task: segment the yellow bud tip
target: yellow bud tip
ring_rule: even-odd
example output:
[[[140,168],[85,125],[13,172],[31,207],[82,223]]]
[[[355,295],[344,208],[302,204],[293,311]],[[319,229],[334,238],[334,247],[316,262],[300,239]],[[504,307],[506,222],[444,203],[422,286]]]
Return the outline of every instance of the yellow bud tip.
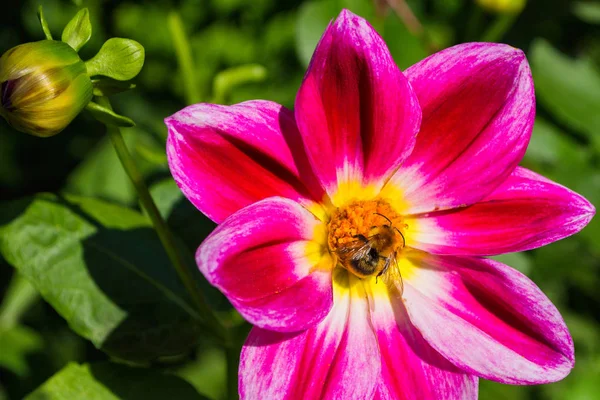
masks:
[[[522,11],[526,4],[526,0],[476,0],[480,6],[488,11],[497,13],[506,14],[516,14]]]

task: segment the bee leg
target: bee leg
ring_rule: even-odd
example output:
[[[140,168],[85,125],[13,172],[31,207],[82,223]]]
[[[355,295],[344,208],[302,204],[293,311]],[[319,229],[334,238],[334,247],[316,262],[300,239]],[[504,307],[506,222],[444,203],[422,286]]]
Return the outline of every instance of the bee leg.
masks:
[[[366,243],[368,242],[368,240],[364,235],[360,234],[356,235],[351,236],[356,239],[358,239]]]

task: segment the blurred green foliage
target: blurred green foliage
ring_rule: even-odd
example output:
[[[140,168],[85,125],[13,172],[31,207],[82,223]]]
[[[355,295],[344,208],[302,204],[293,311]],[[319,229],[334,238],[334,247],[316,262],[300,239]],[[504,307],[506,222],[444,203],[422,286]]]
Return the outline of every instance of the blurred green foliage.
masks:
[[[146,64],[136,80],[137,89],[114,97],[115,110],[135,120],[138,126],[126,131],[126,139],[160,209],[189,256],[215,226],[184,199],[169,175],[164,149],[166,132],[162,119],[186,105],[186,91],[168,18],[176,11],[191,49],[196,94],[204,101],[232,103],[259,98],[272,100],[291,107],[313,50],[327,23],[345,7],[367,18],[384,37],[398,65],[404,69],[433,52],[453,44],[490,37],[526,50],[533,71],[538,102],[538,117],[524,165],[583,194],[597,206],[600,202],[600,5],[597,1],[530,0],[521,14],[498,25],[498,16],[488,13],[469,0],[409,0],[409,4],[423,27],[406,26],[385,0],[173,0],[143,1],[85,0],[28,0],[12,2],[0,15],[0,52],[24,42],[43,38],[35,13],[40,2],[55,38],[80,7],[89,7],[93,33],[81,56],[86,60],[93,56],[108,37],[125,37],[139,41],[146,49]],[[84,113],[63,133],[46,141],[18,133],[0,121],[0,293],[0,399],[58,399],[224,398],[225,392],[225,357],[211,338],[197,337],[194,319],[172,306],[171,293],[183,293],[170,269],[157,241],[148,228],[149,222],[137,205],[134,191],[105,136],[103,127]],[[558,306],[575,339],[577,363],[573,372],[562,382],[543,386],[519,387],[481,381],[481,399],[600,400],[600,222],[597,217],[581,234],[534,251],[497,257],[529,275]],[[211,303],[236,331],[239,346],[249,329],[221,295],[198,278]],[[108,363],[111,358],[156,368],[149,370]],[[44,258],[30,264],[29,258],[46,247]],[[53,273],[68,277],[60,288]],[[153,317],[168,316],[162,328]],[[118,231],[118,240],[107,234],[107,230]],[[41,192],[53,192],[59,195],[37,195]],[[122,252],[124,245],[136,251]],[[140,360],[140,353],[152,355]]]

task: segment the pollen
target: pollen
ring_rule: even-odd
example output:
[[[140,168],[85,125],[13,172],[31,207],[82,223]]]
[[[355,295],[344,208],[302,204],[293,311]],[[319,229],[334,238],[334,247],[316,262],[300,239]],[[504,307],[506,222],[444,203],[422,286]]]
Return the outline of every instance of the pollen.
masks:
[[[378,227],[390,225],[402,232],[406,227],[401,216],[384,200],[378,199],[367,201],[356,201],[344,207],[337,208],[332,215],[328,227],[328,244],[331,251],[334,252],[341,248],[357,241],[361,234],[365,238],[369,238]]]

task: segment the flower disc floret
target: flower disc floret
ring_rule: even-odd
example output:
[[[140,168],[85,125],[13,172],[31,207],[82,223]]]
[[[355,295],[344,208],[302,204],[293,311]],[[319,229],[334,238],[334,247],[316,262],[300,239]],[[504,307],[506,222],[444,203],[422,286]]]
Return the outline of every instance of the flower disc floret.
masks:
[[[389,203],[384,200],[379,199],[370,201],[355,201],[346,206],[335,209],[331,216],[328,226],[328,241],[329,249],[334,252],[351,242],[355,242],[357,237],[361,235],[368,238],[371,234],[374,228],[384,225],[390,225],[403,233],[406,228],[403,219],[400,215],[396,213]]]

